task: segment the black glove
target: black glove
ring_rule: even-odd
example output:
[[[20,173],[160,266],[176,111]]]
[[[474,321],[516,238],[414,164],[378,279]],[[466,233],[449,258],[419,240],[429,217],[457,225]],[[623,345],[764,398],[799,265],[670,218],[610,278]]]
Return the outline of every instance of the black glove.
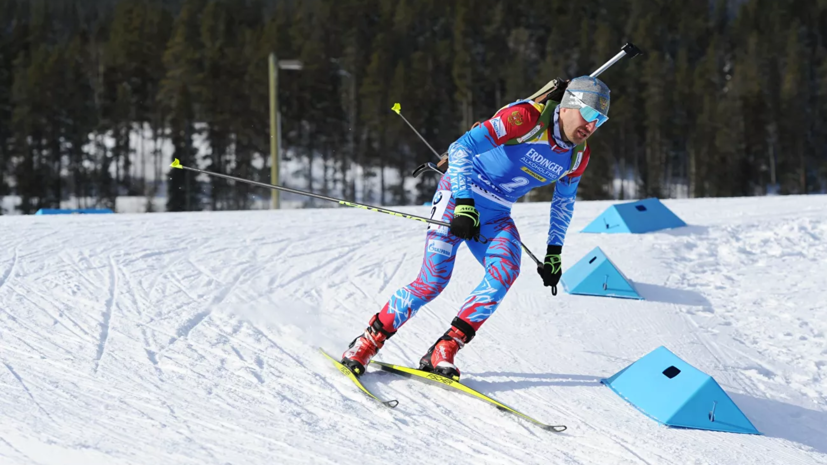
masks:
[[[538,274],[543,278],[544,286],[552,288],[552,294],[556,295],[557,291],[556,286],[559,282],[562,272],[562,263],[561,258],[562,246],[558,245],[548,245],[546,254],[543,266],[537,268]]]
[[[456,199],[456,205],[454,211],[454,216],[450,224],[450,233],[459,238],[468,240],[469,239],[479,240],[480,228],[480,221],[479,213],[474,206],[474,199]]]

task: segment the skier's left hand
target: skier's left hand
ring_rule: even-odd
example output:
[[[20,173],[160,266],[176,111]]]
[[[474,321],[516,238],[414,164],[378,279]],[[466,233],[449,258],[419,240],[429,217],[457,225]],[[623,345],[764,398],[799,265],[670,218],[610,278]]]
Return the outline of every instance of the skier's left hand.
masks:
[[[557,291],[556,287],[562,274],[562,262],[561,258],[562,246],[556,245],[548,245],[546,254],[543,266],[536,269],[543,280],[544,286],[552,288],[552,295],[556,295]]]
[[[455,236],[462,239],[480,241],[480,216],[478,211],[475,207],[474,199],[465,199],[461,198],[456,200],[456,205],[454,211],[454,216],[450,223],[450,233]]]

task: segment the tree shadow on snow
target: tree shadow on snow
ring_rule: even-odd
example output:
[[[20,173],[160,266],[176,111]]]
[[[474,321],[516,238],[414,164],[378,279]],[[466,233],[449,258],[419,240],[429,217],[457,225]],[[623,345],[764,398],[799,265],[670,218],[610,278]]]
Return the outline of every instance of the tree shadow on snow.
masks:
[[[638,292],[646,301],[668,303],[680,305],[697,306],[711,308],[712,305],[707,298],[698,292],[671,288],[659,285],[634,282],[635,288]]]
[[[810,410],[805,408],[769,399],[764,399],[738,394],[728,393],[732,399],[760,432],[769,437],[781,438],[808,446],[821,453],[827,453],[827,412]]]
[[[601,377],[580,375],[545,373],[547,374],[531,373],[486,372],[480,373],[464,373],[462,383],[474,389],[487,394],[533,387],[552,386],[570,387],[587,386],[592,387],[601,386]],[[482,378],[493,377],[518,378],[499,381],[488,381]]]

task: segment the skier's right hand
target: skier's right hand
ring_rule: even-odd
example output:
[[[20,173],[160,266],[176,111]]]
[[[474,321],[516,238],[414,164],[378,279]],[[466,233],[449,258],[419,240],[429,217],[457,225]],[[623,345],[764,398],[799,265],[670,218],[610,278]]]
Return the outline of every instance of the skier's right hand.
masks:
[[[454,216],[450,223],[450,233],[459,238],[467,240],[472,239],[479,240],[480,228],[480,218],[479,213],[475,207],[473,199],[462,199],[456,199],[456,205],[454,209]]]
[[[556,286],[559,282],[562,272],[561,259],[562,247],[558,245],[547,245],[547,252],[543,265],[538,267],[537,271],[543,280],[544,286],[552,288],[552,294],[556,296],[557,292]]]

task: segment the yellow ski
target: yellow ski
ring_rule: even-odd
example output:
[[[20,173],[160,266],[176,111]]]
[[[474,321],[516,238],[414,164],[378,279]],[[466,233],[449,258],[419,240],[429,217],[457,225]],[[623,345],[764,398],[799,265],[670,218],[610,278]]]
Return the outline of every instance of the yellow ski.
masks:
[[[355,375],[350,369],[343,365],[336,359],[324,351],[324,349],[319,348],[320,352],[331,361],[332,361],[339,371],[350,379],[362,391],[371,398],[384,405],[390,408],[395,408],[398,404],[398,400],[392,400],[386,401],[381,399],[368,390]]]
[[[524,414],[514,409],[459,382],[441,375],[407,367],[395,365],[374,360],[372,363],[377,365],[383,370],[403,376],[408,377],[414,377],[425,382],[433,382],[438,383],[443,386],[455,389],[487,402],[493,405],[500,410],[514,414],[537,425],[545,430],[560,433],[568,428],[563,425],[547,425]]]

